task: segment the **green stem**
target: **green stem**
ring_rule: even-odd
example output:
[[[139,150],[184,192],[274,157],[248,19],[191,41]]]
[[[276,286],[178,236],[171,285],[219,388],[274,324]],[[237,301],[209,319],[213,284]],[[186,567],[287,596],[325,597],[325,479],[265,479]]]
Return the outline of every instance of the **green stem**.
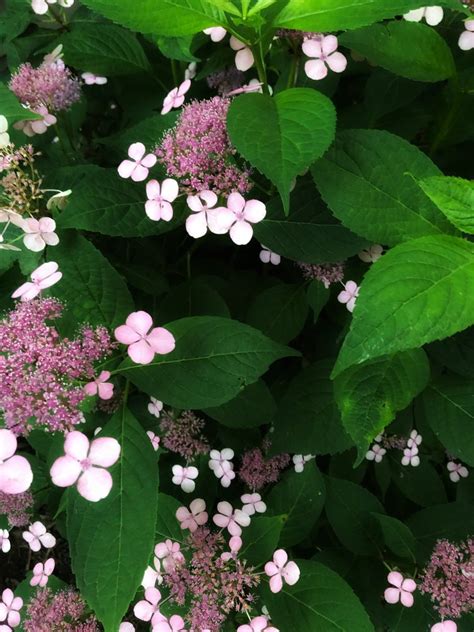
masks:
[[[299,68],[300,56],[298,52],[294,50],[293,55],[290,71],[287,83],[287,89],[295,87],[297,81]]]
[[[176,60],[172,59],[171,62],[172,71],[174,83],[175,86],[179,86],[181,82],[179,77],[178,68],[178,64]]]
[[[251,48],[254,58],[259,80],[262,84],[263,93],[269,94],[269,90],[266,71],[264,55],[261,42],[260,40],[256,45],[252,46]]]

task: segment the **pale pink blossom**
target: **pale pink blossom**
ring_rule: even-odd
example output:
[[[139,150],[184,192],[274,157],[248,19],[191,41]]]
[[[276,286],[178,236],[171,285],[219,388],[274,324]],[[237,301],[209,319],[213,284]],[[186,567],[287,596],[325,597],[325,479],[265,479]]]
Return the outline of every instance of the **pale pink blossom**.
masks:
[[[411,447],[415,446],[419,446],[422,442],[422,437],[415,429],[413,430],[412,430],[409,437],[407,441],[407,447],[411,448]]]
[[[58,271],[58,263],[51,261],[43,264],[33,271],[30,276],[32,282],[26,282],[19,287],[12,295],[12,298],[20,298],[21,301],[29,301],[39,295],[42,290],[52,286],[62,278],[62,273]]]
[[[421,8],[412,10],[403,15],[403,17],[406,21],[415,22],[420,22],[424,18],[427,24],[431,26],[436,26],[442,22],[444,15],[443,8],[440,6],[429,6],[427,7],[421,7]]]
[[[75,0],[32,0],[31,4],[33,12],[39,15],[42,15],[48,12],[49,5],[58,3],[62,8],[68,8],[72,6]]]
[[[231,460],[234,456],[234,451],[228,447],[220,451],[218,450],[211,450],[210,454],[209,467],[214,473],[216,477],[220,479],[222,487],[229,487],[232,481],[235,477],[234,467]]]
[[[237,69],[244,72],[251,68],[254,64],[254,57],[252,52],[250,48],[243,42],[238,39],[234,36],[231,36],[229,43],[232,49],[232,50],[236,51],[235,60],[235,65]]]
[[[468,51],[474,48],[474,18],[469,20],[465,21],[464,25],[466,30],[461,34],[458,41],[458,45],[460,49],[464,51]]]
[[[47,209],[50,210],[54,209],[63,210],[66,206],[68,202],[68,199],[72,192],[71,188],[63,191],[59,191],[53,195],[49,198],[46,204]]]
[[[145,210],[146,214],[151,220],[156,221],[162,220],[169,221],[173,218],[173,209],[172,204],[178,195],[179,191],[178,181],[167,177],[161,184],[156,180],[151,180],[147,183],[146,188],[147,200],[145,204]]]
[[[158,418],[160,417],[160,414],[163,409],[163,402],[151,396],[150,398],[150,402],[148,404],[148,412]]]
[[[406,466],[410,465],[417,468],[420,464],[419,451],[417,445],[413,445],[410,447],[408,447],[403,450],[403,456],[401,460],[402,465]]]
[[[29,218],[24,221],[23,228],[25,234],[23,238],[23,242],[26,248],[34,252],[38,252],[44,249],[46,245],[53,246],[57,245],[59,242],[59,236],[54,232],[56,228],[56,223],[52,218],[44,217],[38,220],[34,218]]]
[[[208,519],[208,515],[206,511],[206,505],[204,500],[199,498],[194,500],[190,503],[189,510],[185,507],[180,507],[176,512],[176,517],[180,524],[181,529],[188,529],[193,532],[200,526],[204,525]]]
[[[154,553],[155,555],[161,562],[165,571],[168,572],[172,571],[176,566],[181,564],[186,560],[180,550],[180,544],[169,539],[164,542],[159,543],[155,546]]]
[[[247,84],[233,90],[224,94],[227,97],[234,96],[245,93],[263,93],[263,83],[258,80],[259,79],[254,78]],[[268,87],[270,94],[274,93],[270,86]]]
[[[457,632],[457,625],[454,621],[450,620],[447,620],[437,623],[431,627],[431,632]]]
[[[263,220],[266,214],[266,208],[263,202],[254,199],[246,201],[242,195],[237,192],[232,192],[227,199],[227,207],[220,207],[217,219],[222,227],[229,231],[230,236],[233,242],[238,245],[244,245],[250,242],[253,236],[253,229],[252,224],[258,223]]]
[[[112,488],[113,482],[112,477],[107,469],[116,463],[120,456],[121,449],[120,445],[116,439],[107,437],[100,437],[90,442],[86,435],[78,431],[72,431],[66,435],[64,446],[65,455],[55,460],[50,470],[53,483],[60,487],[68,487],[76,484],[79,494],[91,502],[96,502],[107,497]]]
[[[128,155],[132,160],[124,159],[118,167],[118,174],[123,178],[130,178],[136,182],[144,181],[148,177],[149,171],[156,163],[157,158],[153,153],[146,154],[146,149],[144,144],[140,142],[137,142],[130,145],[128,151]]]
[[[259,616],[250,620],[248,624],[241,625],[237,628],[237,632],[279,632],[279,630],[271,625],[269,623],[268,619],[264,616]]]
[[[190,62],[185,70],[185,80],[190,80],[194,79],[197,73],[197,63],[195,62]]]
[[[57,117],[47,111],[46,106],[42,105],[35,108],[31,108],[31,111],[41,116],[41,118],[33,120],[30,119],[18,121],[12,125],[15,129],[23,131],[23,133],[29,137],[31,137],[37,134],[44,134],[50,126],[57,123]]]
[[[366,453],[365,458],[370,461],[375,461],[376,463],[380,463],[386,453],[386,449],[381,446],[376,442]]]
[[[153,448],[156,452],[159,449],[160,437],[156,435],[153,431],[147,431],[147,435],[149,438]]]
[[[119,627],[119,632],[135,632],[135,627],[132,623],[126,622],[122,622]]]
[[[86,85],[102,85],[106,84],[108,80],[106,77],[100,76],[90,72],[84,72],[81,76],[83,80]]]
[[[7,625],[13,628],[17,627],[20,624],[21,616],[19,612],[23,606],[23,599],[19,597],[15,597],[13,591],[7,588],[2,591],[2,599],[0,602],[0,621],[5,621]]]
[[[55,565],[55,561],[53,558],[49,558],[44,563],[38,563],[34,566],[33,571],[33,575],[30,581],[30,585],[33,586],[45,587],[48,584],[49,576],[53,573]]]
[[[162,327],[153,327],[153,322],[151,316],[146,312],[140,311],[130,313],[126,320],[126,324],[120,326],[115,329],[115,338],[120,342],[128,346],[127,352],[132,361],[138,364],[149,364],[153,359],[156,354],[162,355],[170,353],[175,347],[175,340],[173,335],[166,329]]]
[[[195,488],[195,484],[194,480],[198,477],[199,472],[197,468],[193,466],[183,467],[177,464],[172,467],[173,476],[172,481],[173,483],[180,486],[183,491],[187,493],[192,493]]]
[[[179,108],[183,104],[185,99],[185,95],[191,87],[191,79],[186,79],[179,86],[172,89],[164,99],[162,108],[161,113],[163,115],[169,113],[173,109]]]
[[[185,623],[181,616],[177,615],[172,615],[169,619],[158,622],[153,628],[152,632],[186,632],[184,627]]]
[[[260,493],[250,493],[241,495],[241,501],[243,504],[242,510],[250,516],[254,515],[257,511],[259,513],[263,513],[266,511],[267,507],[265,503],[262,499]]]
[[[294,465],[294,469],[296,473],[302,473],[304,469],[306,463],[315,458],[314,455],[309,454],[307,455],[298,454],[293,456],[292,459]]]
[[[8,131],[8,122],[7,118],[3,115],[0,115],[0,148],[7,146],[10,142],[10,138],[7,129]],[[2,170],[0,166],[0,171]]]
[[[135,605],[133,610],[136,617],[141,620],[146,622],[150,621],[152,625],[155,625],[166,618],[159,612],[159,604],[161,600],[161,593],[157,588],[151,587],[146,589],[144,594],[145,599],[140,601]]]
[[[114,385],[108,381],[111,375],[110,371],[101,371],[98,377],[84,386],[84,391],[87,395],[92,396],[98,395],[99,399],[108,400],[112,398],[113,394]]]
[[[225,38],[227,32],[225,28],[221,27],[211,27],[203,30],[205,34],[210,36],[210,37],[213,42],[218,42]]]
[[[33,475],[31,467],[28,461],[25,457],[15,454],[17,447],[17,439],[15,434],[9,429],[0,429],[0,492],[11,494],[19,494],[25,492],[30,486],[33,480]]]
[[[234,510],[231,504],[226,501],[220,501],[217,506],[218,513],[213,516],[213,522],[221,528],[226,528],[231,536],[241,536],[242,532],[242,527],[246,527],[250,525],[251,520],[249,515],[243,511],[238,509]]]
[[[368,263],[373,263],[381,257],[383,253],[383,247],[378,244],[374,244],[361,251],[358,256],[363,262]]]
[[[6,529],[0,529],[0,551],[4,553],[8,553],[11,549],[11,543],[9,537],[9,531]]]
[[[229,228],[220,224],[220,210],[214,208],[218,200],[217,196],[213,191],[205,190],[195,195],[189,195],[187,198],[187,204],[193,213],[186,219],[186,231],[192,237],[199,238],[205,235],[208,229],[215,234],[225,234]]]
[[[48,65],[58,64],[61,60],[62,63],[63,51],[63,46],[64,45],[60,44],[55,47],[51,53],[47,53],[43,58],[43,64]]]
[[[455,462],[450,460],[447,464],[447,469],[449,473],[449,477],[452,482],[457,483],[462,478],[467,478],[469,474],[468,469],[460,463]]]
[[[281,261],[281,257],[279,254],[275,253],[262,244],[261,245],[262,249],[259,255],[260,260],[265,264],[270,263],[274,265],[279,265]]]
[[[344,290],[339,293],[337,299],[340,303],[345,304],[349,312],[353,312],[359,292],[359,286],[353,281],[349,281],[344,284]]]
[[[314,80],[320,80],[325,78],[328,73],[328,68],[334,72],[341,73],[347,68],[347,60],[344,55],[337,50],[338,46],[338,40],[336,36],[332,35],[324,36],[320,39],[308,39],[303,42],[302,49],[305,54],[312,59],[305,62],[305,72],[308,77]]]
[[[401,573],[397,571],[393,571],[388,574],[387,578],[388,582],[392,586],[385,590],[384,595],[385,601],[390,604],[395,604],[399,602],[406,607],[412,607],[414,602],[414,598],[412,593],[416,590],[416,584],[414,580],[410,578],[405,579]]]
[[[281,591],[285,581],[288,585],[292,585],[296,584],[300,576],[300,570],[296,563],[292,561],[288,562],[288,555],[283,549],[279,549],[274,552],[273,561],[271,561],[266,563],[264,568],[266,575],[270,577],[269,585],[272,592],[277,593]]]
[[[142,580],[141,585],[144,589],[151,587],[155,587],[157,581],[160,586],[163,582],[163,578],[160,571],[161,564],[159,559],[154,558],[154,562],[155,568],[147,566]]]
[[[223,552],[221,555],[221,559],[224,561],[228,561],[232,559],[236,559],[238,551],[241,549],[243,543],[242,539],[238,536],[232,536],[229,540],[229,544],[230,552]]]
[[[22,534],[23,539],[27,542],[30,548],[34,552],[38,552],[43,547],[47,549],[53,548],[56,544],[56,538],[51,533],[47,532],[45,525],[38,520],[29,526],[28,531],[24,531]]]

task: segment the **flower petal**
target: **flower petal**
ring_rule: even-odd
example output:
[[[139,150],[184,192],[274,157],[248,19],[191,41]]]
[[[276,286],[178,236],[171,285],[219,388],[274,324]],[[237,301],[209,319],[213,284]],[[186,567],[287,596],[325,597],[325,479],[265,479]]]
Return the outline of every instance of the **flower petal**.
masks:
[[[136,342],[140,341],[140,334],[131,327],[127,325],[121,325],[114,330],[114,335],[117,340],[123,344],[129,345]]]
[[[140,142],[137,142],[130,145],[128,151],[128,156],[134,160],[137,161],[141,160],[144,155],[146,150],[144,144]]]
[[[306,75],[310,78],[314,80],[319,80],[323,79],[327,76],[328,72],[326,64],[322,60],[318,59],[314,59],[306,62],[304,67]]]
[[[283,586],[283,583],[282,578],[280,574],[276,574],[269,580],[270,589],[273,593],[277,593],[281,591]]]
[[[152,330],[146,339],[147,342],[151,347],[155,353],[162,355],[169,353],[173,351],[175,347],[175,339],[173,335],[166,329],[162,327],[157,327],[152,329]]]
[[[73,457],[66,455],[55,460],[50,470],[51,479],[54,484],[60,487],[66,487],[72,485],[76,482],[82,471],[80,463]]]
[[[126,324],[130,327],[136,332],[143,336],[147,334],[147,333],[153,325],[153,321],[151,317],[147,312],[141,310],[134,312],[130,313],[126,320]]]
[[[86,435],[78,431],[71,431],[66,436],[64,444],[64,450],[65,454],[70,456],[79,461],[86,459],[88,455],[90,444],[89,440]]]
[[[207,226],[206,211],[199,212],[195,212],[186,219],[186,224],[185,224],[187,233],[192,237],[197,239],[203,237],[207,232]]]
[[[149,153],[141,160],[141,165],[142,165],[148,169],[152,168],[156,163],[157,159],[156,155]]]
[[[136,165],[131,175],[131,179],[135,182],[140,182],[145,180],[148,176],[149,170],[144,166],[140,165]]]
[[[145,211],[147,216],[153,221],[158,221],[162,219],[162,204],[155,200],[147,200],[145,204]]]
[[[347,59],[343,54],[339,52],[335,52],[327,58],[326,62],[330,69],[334,72],[338,73],[342,73],[346,69],[347,65]]]
[[[161,186],[162,193],[162,197],[169,202],[173,202],[176,198],[178,196],[179,190],[178,182],[175,180],[170,178],[166,178],[162,183],[162,188]]]
[[[323,54],[326,56],[330,55],[336,51],[338,47],[338,40],[336,36],[332,35],[328,35],[324,37],[321,47]]]
[[[17,438],[11,430],[7,429],[0,429],[0,461],[3,461],[15,454],[17,447]]]
[[[121,162],[117,170],[120,176],[125,179],[130,178],[136,166],[136,163],[127,159]]]
[[[109,467],[115,464],[120,457],[121,447],[119,443],[116,439],[108,437],[99,437],[101,438],[94,439],[91,444],[88,457],[93,465],[104,467]]]
[[[253,229],[250,223],[241,220],[234,223],[229,232],[231,238],[233,242],[237,245],[244,245],[248,244],[251,240],[253,236]]]
[[[25,492],[30,486],[33,480],[33,475],[31,467],[27,459],[19,455],[14,455],[2,464],[0,464],[0,490],[8,494],[17,494]]]
[[[245,220],[253,223],[257,223],[263,220],[266,214],[266,208],[264,203],[258,200],[249,200],[246,204],[244,210],[244,216]]]
[[[77,488],[80,495],[92,502],[96,502],[108,496],[112,488],[113,484],[112,476],[110,474],[107,470],[102,468],[91,467],[80,476],[77,484]]]
[[[153,180],[148,181],[146,185],[146,192],[148,200],[154,200],[158,199],[161,195],[161,184],[155,179],[151,179]]]
[[[147,341],[141,340],[129,346],[127,352],[132,361],[138,364],[149,364],[153,360],[155,353]]]
[[[31,278],[33,282],[42,281],[46,279],[57,271],[59,266],[55,261],[51,261],[46,263],[45,263],[40,266],[31,274]]]
[[[235,58],[235,64],[237,69],[243,72],[247,71],[249,69],[253,66],[254,62],[254,57],[252,52],[250,48],[246,47],[237,52]]]
[[[309,39],[304,41],[302,45],[302,49],[305,55],[309,57],[316,58],[320,58],[322,54],[321,42],[317,40]]]

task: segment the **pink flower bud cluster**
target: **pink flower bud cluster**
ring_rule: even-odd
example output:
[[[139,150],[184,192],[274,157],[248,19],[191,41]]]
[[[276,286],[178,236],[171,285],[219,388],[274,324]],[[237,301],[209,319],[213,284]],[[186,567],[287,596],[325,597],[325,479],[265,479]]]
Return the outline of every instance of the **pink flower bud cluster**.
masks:
[[[18,494],[8,494],[0,491],[0,515],[6,515],[8,522],[11,527],[20,527],[27,526],[30,522],[34,502],[32,494],[28,491]]]
[[[344,267],[343,263],[337,263],[333,264],[329,263],[317,264],[311,264],[300,262],[296,263],[302,272],[304,278],[308,280],[318,280],[322,282],[326,288],[335,283],[342,283],[344,276]]]
[[[94,362],[110,354],[113,347],[108,331],[103,327],[92,328],[84,327],[76,339],[61,339],[57,329],[46,321],[60,318],[63,306],[55,299],[36,299],[28,302],[19,302],[0,323],[0,347],[2,351],[0,358],[0,409],[4,415],[6,426],[18,435],[28,433],[35,423],[52,431],[62,431],[69,430],[84,419],[79,407],[86,395],[80,381],[89,381],[95,378]]]
[[[202,433],[206,423],[191,411],[183,411],[180,415],[174,418],[167,412],[162,413],[160,421],[160,435],[163,446],[167,449],[180,455],[188,461],[193,459],[200,454],[205,454],[209,452],[209,444],[206,438]]]
[[[281,473],[290,463],[290,458],[289,454],[283,453],[267,459],[259,448],[254,448],[243,454],[241,466],[238,474],[242,481],[252,490],[259,490],[268,484],[278,481]]]
[[[87,614],[88,610],[85,603],[77,592],[68,589],[53,593],[48,587],[37,591],[28,604],[26,617],[23,623],[23,629],[27,632],[50,632],[57,630],[63,632],[99,632],[100,628],[94,616]]]

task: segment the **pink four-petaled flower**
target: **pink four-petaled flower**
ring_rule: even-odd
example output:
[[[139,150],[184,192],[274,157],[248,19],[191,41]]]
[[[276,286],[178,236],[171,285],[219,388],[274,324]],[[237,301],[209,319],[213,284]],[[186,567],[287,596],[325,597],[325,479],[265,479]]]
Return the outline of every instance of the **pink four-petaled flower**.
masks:
[[[31,467],[29,463],[25,457],[15,454],[17,447],[17,438],[11,430],[7,429],[0,429],[0,492],[11,494],[19,494],[25,492],[30,486],[33,480],[33,475]]]
[[[170,353],[175,347],[175,340],[173,336],[167,329],[160,327],[152,328],[153,324],[152,317],[146,312],[140,311],[130,313],[126,320],[126,324],[120,326],[115,329],[115,336],[118,341],[129,346],[127,351],[130,358],[137,364],[149,364],[153,359],[156,354],[164,355]]]
[[[34,218],[30,218],[25,220],[23,227],[25,234],[23,238],[23,243],[27,249],[34,252],[38,252],[44,249],[46,245],[53,246],[57,245],[59,242],[59,236],[54,232],[56,228],[56,223],[52,218],[44,217],[38,220]]]
[[[296,584],[300,576],[300,570],[296,563],[292,561],[288,562],[288,555],[283,549],[279,549],[274,552],[273,561],[267,562],[264,568],[265,572],[270,578],[269,584],[270,586],[270,590],[274,593],[280,592],[282,589],[284,581],[285,582],[290,585]]]
[[[6,621],[7,625],[13,628],[17,627],[20,623],[21,617],[19,612],[23,605],[23,600],[19,597],[15,597],[13,591],[7,588],[2,593],[2,599],[0,602],[0,621]]]
[[[266,214],[266,208],[263,202],[254,199],[246,201],[242,195],[237,192],[232,192],[227,199],[227,208],[223,207],[218,208],[219,212],[217,219],[222,229],[229,230],[229,234],[233,242],[238,245],[244,245],[250,242],[253,236],[253,229],[252,225],[263,220]]]
[[[225,448],[222,450],[211,450],[210,454],[209,467],[214,472],[215,476],[221,480],[221,485],[224,487],[229,487],[232,481],[235,477],[235,473],[233,470],[233,464],[231,460],[234,456],[234,451],[229,448]]]
[[[265,503],[262,499],[260,493],[252,493],[248,494],[243,494],[241,497],[241,501],[243,504],[242,510],[250,516],[254,515],[257,511],[259,513],[263,513],[266,511],[267,507]]]
[[[52,286],[62,278],[62,273],[58,271],[58,264],[52,261],[43,264],[33,271],[30,276],[32,282],[26,282],[19,287],[12,295],[12,298],[20,298],[21,301],[29,301],[36,297],[42,290]]]
[[[48,558],[43,565],[43,563],[38,563],[34,566],[33,571],[33,575],[30,581],[30,585],[33,586],[45,587],[48,584],[49,576],[53,573],[55,565],[55,560],[52,558]]]
[[[243,42],[238,39],[234,36],[231,36],[229,43],[232,49],[232,50],[236,51],[235,60],[235,65],[237,69],[244,72],[252,67],[254,63],[254,57],[252,52],[250,48]]]
[[[249,621],[249,623],[242,625],[237,628],[237,632],[279,632],[278,629],[270,625],[266,617],[264,616],[258,616]]]
[[[232,559],[236,559],[238,552],[242,546],[243,542],[239,536],[232,536],[229,540],[229,546],[230,552],[223,552],[221,555],[221,559],[224,561],[228,561]]]
[[[172,480],[173,484],[179,485],[184,492],[189,493],[193,492],[195,488],[195,484],[194,480],[198,477],[199,472],[197,468],[193,466],[182,467],[182,466],[175,464],[172,468],[173,475]]]
[[[146,214],[151,220],[156,221],[162,220],[169,221],[173,218],[173,208],[171,203],[175,200],[179,192],[179,187],[177,181],[168,177],[161,184],[156,180],[150,180],[146,186],[146,191],[148,200],[145,204],[145,210]]]
[[[154,416],[158,418],[160,417],[160,414],[163,408],[163,402],[151,396],[150,398],[150,402],[148,404],[148,412]]]
[[[152,632],[186,632],[184,627],[185,623],[181,616],[177,615],[173,615],[168,619],[166,619],[157,623],[153,628]]]
[[[240,509],[234,509],[230,503],[226,501],[220,501],[217,506],[218,512],[213,518],[214,523],[221,528],[227,528],[227,529],[231,536],[241,536],[242,532],[242,527],[246,527],[250,525],[251,520],[249,515]]]
[[[414,598],[412,593],[416,590],[416,584],[414,580],[410,578],[405,579],[401,573],[397,571],[393,571],[388,574],[387,579],[391,587],[387,588],[384,593],[385,601],[390,604],[395,604],[399,602],[406,607],[412,607],[414,602]]]
[[[406,466],[410,465],[413,467],[418,467],[420,464],[419,450],[416,444],[414,444],[410,447],[408,447],[403,450],[403,456],[401,460],[402,465]]]
[[[99,399],[107,400],[112,398],[113,394],[114,385],[107,380],[110,378],[111,373],[108,371],[101,371],[98,377],[84,386],[84,391],[87,395],[92,396],[98,395]]]
[[[179,86],[172,89],[164,99],[162,108],[161,113],[163,115],[167,113],[172,109],[179,108],[183,104],[185,99],[185,95],[188,91],[191,86],[191,79],[186,79]]]
[[[467,478],[469,474],[468,469],[460,463],[455,462],[451,461],[447,463],[447,469],[449,473],[449,477],[451,481],[457,483],[462,478]]]
[[[149,438],[153,448],[156,452],[159,449],[160,437],[156,435],[153,431],[147,431],[147,435]]]
[[[194,238],[199,238],[205,235],[208,229],[215,234],[225,234],[228,228],[220,223],[220,209],[214,209],[218,199],[214,192],[208,190],[204,190],[195,195],[191,195],[187,197],[187,204],[193,213],[186,219],[186,230],[189,235]]]
[[[43,547],[47,549],[53,548],[56,544],[56,538],[51,533],[47,532],[45,525],[38,520],[29,526],[28,531],[24,531],[22,534],[23,539],[28,543],[31,550],[37,553]]]
[[[454,621],[450,620],[447,620],[437,623],[431,627],[431,632],[457,632],[457,625]]]
[[[386,453],[386,449],[381,446],[376,442],[367,452],[365,458],[370,461],[375,461],[375,463],[380,463],[383,459],[383,458]]]
[[[42,117],[34,120],[24,120],[14,123],[13,128],[23,131],[23,133],[29,137],[31,137],[37,134],[44,134],[50,126],[57,123],[57,119],[53,114],[49,113],[47,109],[43,104],[30,110]]]
[[[126,179],[131,177],[132,181],[139,182],[144,180],[148,177],[149,169],[155,165],[157,161],[157,157],[153,153],[146,154],[146,149],[144,144],[140,142],[137,142],[130,145],[128,151],[128,155],[132,160],[124,159],[118,167],[118,172],[121,177]]]
[[[161,562],[165,571],[168,572],[174,569],[177,565],[181,564],[186,560],[180,550],[180,544],[169,539],[164,542],[159,543],[155,546],[154,553],[155,555]]]
[[[145,590],[145,599],[138,602],[134,607],[134,614],[139,619],[146,622],[150,621],[153,626],[166,618],[159,612],[159,604],[161,600],[161,593],[157,588],[151,587]]]
[[[308,77],[314,80],[320,80],[326,77],[328,73],[328,68],[337,73],[341,73],[347,68],[347,60],[343,54],[337,51],[338,45],[338,40],[336,36],[332,35],[322,36],[318,39],[308,39],[303,42],[302,49],[305,54],[312,59],[308,60],[305,64],[305,72]]]
[[[113,482],[112,477],[107,469],[116,463],[119,458],[121,450],[120,445],[116,439],[107,437],[100,437],[90,442],[86,435],[78,431],[72,431],[67,434],[64,444],[65,455],[56,459],[50,470],[53,483],[60,487],[66,487],[76,484],[79,494],[91,502],[96,502],[108,496],[112,488]]]
[[[344,290],[339,293],[337,299],[340,303],[345,304],[348,311],[353,312],[359,292],[359,286],[353,281],[349,281],[344,284]]]
[[[208,519],[208,515],[206,511],[206,505],[204,500],[199,498],[194,500],[190,503],[189,510],[185,507],[180,507],[176,512],[176,517],[180,524],[181,529],[189,529],[192,533],[200,526],[204,525]]]

